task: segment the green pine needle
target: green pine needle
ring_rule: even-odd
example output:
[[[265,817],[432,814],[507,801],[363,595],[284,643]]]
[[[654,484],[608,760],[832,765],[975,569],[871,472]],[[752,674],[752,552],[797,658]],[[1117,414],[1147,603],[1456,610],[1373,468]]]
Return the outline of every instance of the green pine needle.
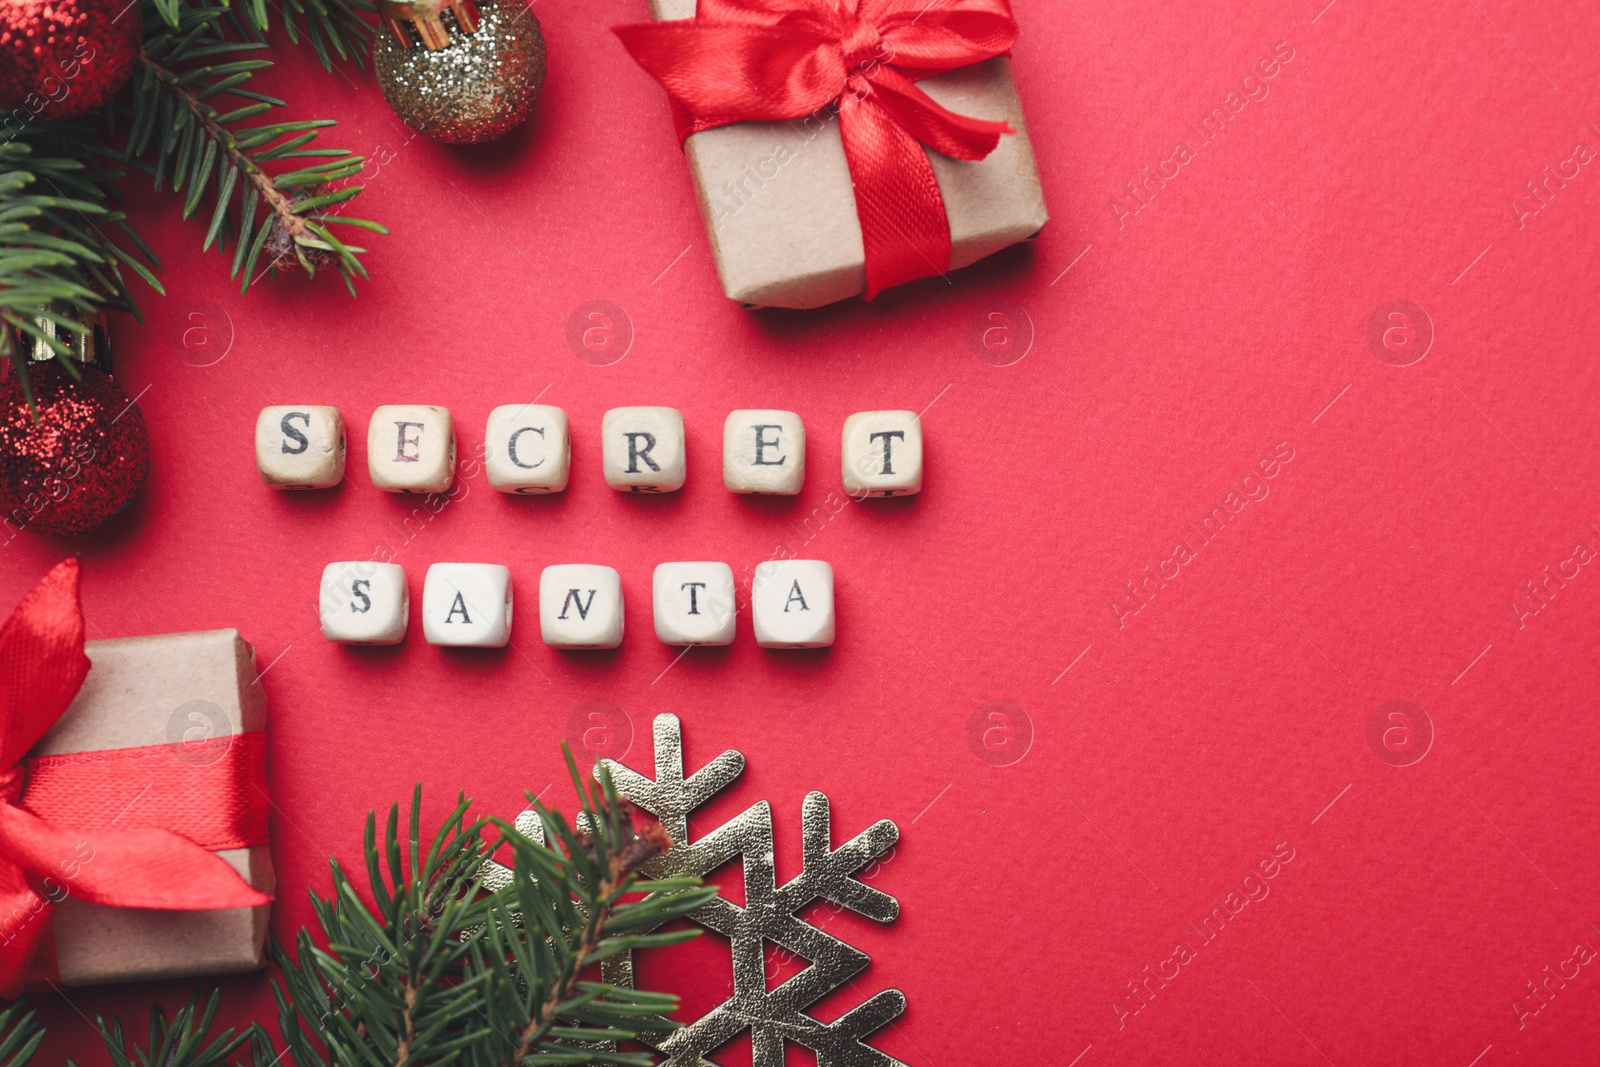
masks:
[[[349,226],[386,234],[381,223],[334,214],[305,218],[306,213],[344,204],[359,194],[363,186],[348,183],[363,170],[365,158],[343,149],[309,147],[332,120],[261,121],[286,103],[247,88],[256,73],[271,68],[271,61],[254,56],[268,47],[261,36],[268,27],[266,0],[244,0],[243,15],[224,0],[144,0],[148,31],[132,85],[113,121],[129,129],[123,159],[151,176],[157,190],[168,187],[181,196],[183,217],[201,216],[206,224],[202,247],[231,256],[230,271],[243,292],[262,276],[295,264],[311,275],[324,266],[338,270],[352,290],[354,277],[367,275],[358,258],[363,251],[331,237],[331,226]],[[344,20],[356,18],[344,1],[309,0],[309,7],[291,3],[284,28],[295,41],[294,13],[309,19],[307,34],[328,66],[324,47],[331,42],[340,57],[362,53]],[[275,170],[267,166],[284,159],[318,159],[311,165]]]
[[[111,1067],[244,1067],[237,1057],[248,1045],[249,1067],[417,1067],[448,1064],[469,1067],[612,1064],[650,1067],[652,1055],[621,1050],[624,1041],[677,1029],[675,996],[583,980],[586,967],[623,951],[679,943],[694,932],[639,934],[704,906],[717,892],[693,879],[649,881],[637,870],[670,844],[657,827],[636,833],[628,803],[619,799],[608,775],[592,783],[581,780],[567,755],[583,806],[577,828],[530,796],[544,839],[497,819],[467,819],[470,802],[462,797],[430,838],[423,831],[420,785],[414,792],[403,828],[398,804],[390,809],[380,837],[375,815],[368,813],[363,848],[367,892],[358,891],[336,859],[332,861],[333,891],[327,898],[310,894],[319,931],[300,930],[290,951],[274,941],[271,951],[281,977],[272,983],[281,1040],[274,1042],[261,1024],[213,1033],[221,994],[199,992],[172,1016],[153,1007],[146,1037],[133,1041],[119,1019],[97,1021]],[[26,1067],[44,1033],[20,1002],[0,1013],[0,1067]],[[492,890],[484,887],[490,858],[505,849],[514,857],[509,883]]]
[[[335,236],[343,228],[387,234],[379,222],[342,214],[359,192],[364,158],[343,149],[313,147],[315,139],[333,120],[272,121],[288,104],[249,88],[254,75],[272,66],[262,55],[274,11],[290,43],[309,42],[327,70],[344,59],[362,63],[374,31],[365,17],[376,11],[372,0],[200,0],[141,0],[139,10],[145,29],[139,64],[128,86],[98,117],[104,121],[13,119],[0,132],[0,366],[9,361],[31,403],[26,360],[16,339],[42,342],[66,363],[62,331],[81,332],[103,306],[139,312],[126,280],[131,274],[160,294],[159,261],[117,206],[121,165],[148,174],[157,190],[170,189],[181,198],[180,213],[203,223],[202,248],[225,254],[242,293],[263,276],[293,266],[312,274],[325,267],[337,271],[351,293],[367,272],[360,259],[366,250]]]

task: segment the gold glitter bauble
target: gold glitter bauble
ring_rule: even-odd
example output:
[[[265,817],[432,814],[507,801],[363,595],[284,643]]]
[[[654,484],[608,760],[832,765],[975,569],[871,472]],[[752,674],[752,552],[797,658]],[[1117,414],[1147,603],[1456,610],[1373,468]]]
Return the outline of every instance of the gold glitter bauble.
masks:
[[[447,20],[449,43],[437,50],[427,49],[407,26],[407,44],[402,44],[395,33],[381,32],[374,39],[373,59],[375,71],[386,101],[405,124],[438,141],[454,144],[475,143],[499,137],[528,118],[537,99],[546,73],[545,45],[539,22],[522,0],[477,0],[477,29],[465,33],[453,19]]]

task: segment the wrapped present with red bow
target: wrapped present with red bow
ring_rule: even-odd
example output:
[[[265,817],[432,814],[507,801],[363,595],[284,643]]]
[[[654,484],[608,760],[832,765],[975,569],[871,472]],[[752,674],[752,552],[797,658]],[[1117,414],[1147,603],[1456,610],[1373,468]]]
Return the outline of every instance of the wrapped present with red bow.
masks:
[[[0,997],[14,997],[24,990],[250,970],[261,966],[273,878],[268,846],[264,696],[248,644],[233,630],[85,642],[75,559],[58,564],[19,605],[0,630]]]
[[[1048,216],[1007,55],[1018,33],[1008,0],[697,0],[650,0],[657,22],[616,28],[629,54],[668,91],[726,294],[745,305],[809,308],[951,271],[1039,233]]]

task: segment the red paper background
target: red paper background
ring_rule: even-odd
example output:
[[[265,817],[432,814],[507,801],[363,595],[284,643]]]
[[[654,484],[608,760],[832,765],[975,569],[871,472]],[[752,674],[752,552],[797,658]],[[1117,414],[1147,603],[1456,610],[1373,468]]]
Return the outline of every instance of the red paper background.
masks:
[[[280,937],[309,919],[305,888],[327,888],[326,856],[357,857],[362,816],[425,783],[435,813],[459,788],[509,816],[526,788],[564,800],[557,745],[586,701],[612,701],[632,723],[631,765],[648,770],[651,716],[681,714],[691,767],[732,746],[750,759],[745,778],[694,821],[701,833],[760,797],[774,802],[781,878],[798,869],[799,802],[813,788],[832,797],[837,840],[889,816],[904,840],[872,880],[903,904],[897,924],[828,920],[873,957],[872,967],[820,1010],[828,1019],[890,985],[906,991],[910,1009],[876,1044],[908,1064],[1590,1063],[1600,1034],[1600,964],[1585,967],[1520,1027],[1512,1001],[1583,941],[1600,948],[1595,692],[1600,576],[1591,563],[1519,622],[1520,585],[1600,541],[1594,345],[1600,161],[1520,215],[1511,202],[1582,143],[1600,151],[1600,21],[1586,4],[1325,2],[1206,4],[1020,0],[1016,69],[1054,220],[1040,241],[952,277],[813,313],[745,313],[722,299],[664,99],[604,28],[645,15],[639,0],[562,4],[538,3],[553,60],[533,123],[490,148],[450,149],[405,136],[365,72],[326,75],[296,54],[265,82],[340,126],[327,137],[374,160],[357,211],[393,226],[366,260],[375,276],[353,303],[334,280],[281,279],[241,299],[168,197],[135,196],[173,295],[146,300],[147,325],[118,322],[121,374],[150,420],[155,468],[136,508],[99,535],[69,543],[24,534],[6,544],[0,600],[11,604],[63,553],[82,551],[93,636],[237,626],[256,644],[270,694]],[[367,416],[382,402],[449,405],[470,457],[492,405],[540,398],[569,410],[575,435],[572,487],[552,500],[499,496],[482,478],[407,541],[394,532],[418,502],[372,491],[362,462]],[[442,651],[413,636],[395,650],[339,648],[317,634],[316,581],[326,561],[368,557],[379,543],[397,547],[415,598],[432,561],[509,563],[520,607],[511,650]],[[657,561],[710,558],[748,569],[778,550],[832,561],[838,575],[839,642],[817,654],[759,651],[744,619],[734,647],[678,654],[652,637],[648,581]],[[329,493],[276,494],[256,480],[250,430],[261,405],[337,404],[351,426],[350,484]],[[923,409],[929,474],[921,497],[856,505],[838,497],[838,430],[852,410]],[[601,482],[596,435],[605,408],[673,404],[691,424],[688,486],[663,499],[622,497]],[[629,635],[619,652],[562,654],[539,643],[533,609],[540,567],[574,561],[612,564],[623,574]],[[807,488],[799,499],[735,498],[719,482],[720,421],[743,405],[797,409],[811,434]],[[103,1063],[86,1020],[181,1002],[189,982],[44,997],[51,1034],[43,1062]],[[1112,1005],[1283,841],[1294,859],[1142,1009],[1120,1020]],[[1162,160],[1281,41],[1294,56],[1193,160],[1120,222],[1110,200]],[[1368,743],[1368,717],[1387,700],[1414,700],[1437,734],[1420,763],[1394,767]],[[608,367],[579,360],[565,337],[570,312],[599,298],[625,309],[632,346]],[[1423,360],[1394,367],[1368,342],[1368,318],[1395,298],[1421,306],[1435,334]],[[996,767],[969,742],[969,717],[995,699],[1021,708],[1033,737],[1020,761]],[[1280,445],[1294,456],[1209,544],[1193,529]],[[670,977],[696,1010],[720,1000],[730,971],[708,939]],[[1196,553],[1135,615],[1109,606],[1183,539]],[[229,1020],[271,1014],[264,976],[225,979]],[[1005,320],[1020,361],[996,367],[982,330]]]

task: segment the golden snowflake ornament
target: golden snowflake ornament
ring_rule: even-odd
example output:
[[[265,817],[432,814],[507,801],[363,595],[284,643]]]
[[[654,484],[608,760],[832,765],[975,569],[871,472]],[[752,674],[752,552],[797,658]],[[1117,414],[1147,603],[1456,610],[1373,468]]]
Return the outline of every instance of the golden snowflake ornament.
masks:
[[[689,840],[688,815],[734,781],[744,771],[745,756],[730,749],[693,774],[685,777],[680,720],[664,713],[654,719],[654,780],[611,760],[604,761],[620,794],[657,818],[672,837],[674,848],[644,867],[646,877],[704,877],[737,856],[742,862],[745,893],[744,907],[718,897],[690,914],[689,919],[730,939],[733,964],[732,996],[683,1029],[641,1036],[642,1041],[668,1056],[662,1067],[717,1067],[708,1055],[748,1028],[751,1033],[754,1067],[782,1067],[786,1039],[814,1051],[819,1067],[906,1067],[865,1040],[903,1013],[907,1000],[898,988],[881,991],[831,1023],[823,1023],[805,1011],[869,966],[867,954],[798,917],[801,911],[816,900],[826,900],[882,923],[898,918],[898,901],[854,878],[895,845],[899,832],[892,820],[881,820],[834,850],[828,797],[819,792],[809,792],[802,806],[803,869],[794,879],[778,886],[774,863],[774,828],[770,803],[761,801],[699,839]],[[768,988],[763,942],[775,943],[809,965],[774,988]],[[602,963],[602,980],[625,988],[633,986],[633,962],[630,953]]]

